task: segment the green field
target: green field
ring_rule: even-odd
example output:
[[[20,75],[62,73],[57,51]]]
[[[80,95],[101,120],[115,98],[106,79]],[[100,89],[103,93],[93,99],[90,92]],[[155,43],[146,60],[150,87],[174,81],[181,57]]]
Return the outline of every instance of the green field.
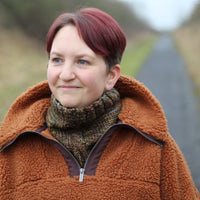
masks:
[[[135,76],[138,72],[139,70],[146,58],[149,54],[150,53],[155,40],[155,37],[151,36],[153,37],[144,38],[135,42],[129,44],[125,51],[124,55],[122,59],[121,66],[121,71],[123,75]]]

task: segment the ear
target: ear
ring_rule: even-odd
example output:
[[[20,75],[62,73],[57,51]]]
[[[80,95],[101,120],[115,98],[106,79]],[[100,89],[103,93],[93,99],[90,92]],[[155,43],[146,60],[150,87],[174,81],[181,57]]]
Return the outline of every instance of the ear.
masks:
[[[115,66],[111,68],[110,72],[108,74],[105,86],[105,90],[111,90],[114,86],[119,78],[121,74],[121,69],[119,64],[115,65]]]

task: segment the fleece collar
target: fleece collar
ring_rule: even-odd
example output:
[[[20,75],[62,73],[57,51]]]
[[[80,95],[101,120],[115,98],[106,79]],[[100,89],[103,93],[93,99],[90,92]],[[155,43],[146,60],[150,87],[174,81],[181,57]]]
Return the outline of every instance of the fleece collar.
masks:
[[[166,119],[165,118],[164,113],[158,101],[152,94],[145,86],[134,79],[126,76],[121,76],[118,81],[115,88],[119,91],[122,101],[122,109],[119,115],[119,119],[124,123],[130,124],[141,131],[150,135],[160,140],[166,141],[165,140],[167,129]],[[0,129],[0,148],[5,144],[11,141],[21,133],[27,131],[33,131],[44,125],[46,112],[50,105],[51,92],[48,85],[48,81],[44,81],[29,89],[16,100],[9,110],[4,120]]]
[[[167,125],[167,121],[165,117],[164,112],[159,102],[151,92],[141,83],[133,78],[126,76],[121,76],[119,80],[116,85],[118,91],[122,100],[122,109],[119,115],[120,120],[124,123],[130,124],[139,130],[152,136],[160,140],[165,141],[167,136],[166,132],[168,131]]]

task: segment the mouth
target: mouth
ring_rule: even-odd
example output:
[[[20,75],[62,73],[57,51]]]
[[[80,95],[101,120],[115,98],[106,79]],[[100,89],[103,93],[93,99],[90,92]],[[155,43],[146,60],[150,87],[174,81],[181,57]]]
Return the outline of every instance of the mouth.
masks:
[[[69,86],[61,85],[57,87],[59,88],[66,91],[70,91],[81,88],[77,86]]]
[[[71,86],[70,86],[61,85],[57,87],[61,88],[78,88],[78,86]]]

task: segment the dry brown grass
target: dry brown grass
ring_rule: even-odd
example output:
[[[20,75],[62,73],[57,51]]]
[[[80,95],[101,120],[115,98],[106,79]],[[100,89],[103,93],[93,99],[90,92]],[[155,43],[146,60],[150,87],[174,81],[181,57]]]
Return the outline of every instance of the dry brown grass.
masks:
[[[189,73],[196,84],[197,87],[200,95],[200,25],[198,24],[195,24],[182,28],[175,33],[174,35],[175,39],[177,42],[178,47],[185,58],[187,65]]]
[[[30,86],[42,80],[46,79],[46,75],[47,57],[44,44],[42,45],[26,36],[22,31],[16,29],[8,30],[1,29],[0,36],[1,45],[0,46],[0,106],[0,125],[6,112],[11,104],[16,98],[18,96],[23,92]]]

